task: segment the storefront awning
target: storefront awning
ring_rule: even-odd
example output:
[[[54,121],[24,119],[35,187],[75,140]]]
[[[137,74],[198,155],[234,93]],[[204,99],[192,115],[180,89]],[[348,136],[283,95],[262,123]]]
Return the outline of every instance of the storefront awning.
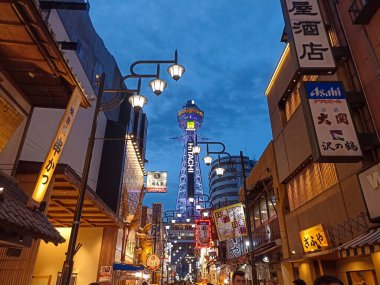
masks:
[[[58,164],[55,168],[55,177],[48,207],[47,216],[54,226],[59,227],[71,227],[77,203],[81,178],[68,164]],[[122,227],[122,221],[96,194],[90,187],[87,187],[81,221],[81,227],[102,227],[113,226]],[[28,174],[33,174],[38,175],[41,166],[41,162],[20,161],[18,166],[17,175]]]
[[[368,255],[372,253],[380,251],[380,227],[372,229],[366,234],[360,236],[343,245],[338,247],[337,249],[339,252],[340,257],[344,258],[345,257],[351,257],[355,256]]]
[[[28,208],[27,205],[29,198],[20,187],[14,178],[11,177],[0,171],[0,245],[6,242],[10,245],[15,237],[21,243],[18,245],[22,246],[22,240],[28,237],[31,237],[35,239],[41,239],[47,242],[52,242],[55,244],[63,243],[65,240],[49,221],[43,212]]]
[[[131,264],[127,264],[115,263],[113,265],[113,270],[115,271],[119,270],[120,271],[143,271],[144,269],[144,267],[142,266],[136,266]]]
[[[58,44],[49,29],[36,5],[38,1],[22,0],[5,0],[0,2],[0,71],[5,73],[15,84],[30,104],[36,107],[59,108],[65,108],[75,87],[82,95],[81,106],[87,108],[90,104],[86,95],[78,79],[71,69]]]

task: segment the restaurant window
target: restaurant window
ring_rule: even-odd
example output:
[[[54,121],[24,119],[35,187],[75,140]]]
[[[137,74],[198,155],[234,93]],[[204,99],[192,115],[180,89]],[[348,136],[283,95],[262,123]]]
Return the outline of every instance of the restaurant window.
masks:
[[[274,191],[274,188],[271,188],[268,192],[267,194],[268,204],[269,217],[270,219],[276,216],[276,199]]]
[[[286,184],[286,187],[289,200],[290,210],[294,210],[324,191],[331,187],[337,183],[337,179],[336,170],[334,164],[328,163],[310,163],[293,178]]]
[[[260,205],[261,221],[262,223],[266,222],[269,218],[268,215],[267,202],[265,196],[266,195],[262,195],[260,198]]]
[[[260,218],[260,212],[259,205],[260,204],[256,203],[254,205],[254,219],[255,227],[259,227],[261,225]]]

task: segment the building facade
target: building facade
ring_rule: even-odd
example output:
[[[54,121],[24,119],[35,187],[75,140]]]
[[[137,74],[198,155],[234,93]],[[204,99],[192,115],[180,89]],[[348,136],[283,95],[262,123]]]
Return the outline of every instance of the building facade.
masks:
[[[240,156],[231,156],[231,161],[228,157],[224,157],[220,159],[221,164],[229,162],[229,164],[224,173],[221,177],[217,176],[214,170],[218,167],[219,163],[218,160],[214,160],[211,164],[209,172],[209,180],[210,198],[213,208],[219,208],[223,206],[239,202],[239,190],[242,184],[242,180],[241,175],[236,175],[236,173],[241,173],[242,169]],[[255,162],[251,160],[247,157],[244,157],[244,168],[247,177],[253,167]]]
[[[365,198],[367,190],[360,179],[361,172],[378,164],[379,97],[374,95],[380,91],[379,70],[379,32],[380,15],[376,1],[311,1],[307,2],[310,15],[322,17],[321,26],[315,27],[319,34],[313,34],[306,26],[290,24],[289,20],[303,12],[286,6],[292,2],[282,1],[286,25],[282,40],[286,42],[286,46],[266,91],[272,129],[274,151],[278,176],[280,205],[278,209],[283,215],[282,256],[282,272],[284,284],[290,284],[293,278],[302,278],[310,285],[315,277],[325,274],[337,275],[346,284],[377,284],[380,280],[379,245],[380,239],[378,219],[371,217],[371,206]],[[308,106],[305,102],[305,86],[311,82],[325,82],[329,86],[337,81],[343,83],[352,119],[363,155],[359,162],[348,162],[339,158],[316,159],[315,152],[316,142],[310,131],[324,123],[323,119],[326,115],[325,109],[321,107],[319,116],[320,122],[313,125],[308,121]],[[320,44],[310,37],[322,35],[326,29],[328,43],[319,52],[317,58],[314,50],[304,51],[311,45]],[[330,50],[333,57],[333,69],[322,71],[324,64],[314,68],[315,62],[323,59]],[[310,40],[306,45],[303,41],[304,54],[299,53],[300,42],[305,39]],[[308,67],[302,68],[304,58],[309,59]],[[317,104],[337,102],[322,99]],[[334,148],[340,148],[339,142],[334,141]],[[344,138],[335,137],[335,141]]]
[[[78,196],[87,145],[91,127],[98,87],[96,83],[97,76],[105,72],[105,89],[123,89],[122,76],[113,57],[108,51],[93,27],[84,1],[77,1],[58,10],[47,7],[39,7],[37,1],[26,1],[25,7],[5,1],[0,11],[14,15],[14,19],[26,25],[24,36],[29,35],[32,40],[36,32],[44,42],[45,48],[40,46],[33,49],[44,51],[49,42],[48,53],[35,54],[35,59],[26,58],[12,59],[22,65],[21,77],[12,72],[14,87],[7,86],[6,91],[14,98],[9,101],[17,108],[13,122],[6,128],[10,131],[3,139],[13,143],[6,143],[0,153],[0,161],[5,164],[12,164],[7,173],[16,177],[23,192],[30,196],[33,192],[41,169],[69,100],[74,87],[82,94],[81,106],[87,108],[79,110],[75,119],[65,121],[65,126],[72,125],[71,131],[58,162],[53,164],[54,173],[49,182],[49,186],[45,196],[46,208],[41,208],[41,212],[46,211],[47,216],[60,235],[50,240],[61,245],[45,244],[36,239],[29,248],[23,248],[17,257],[6,257],[6,250],[0,263],[2,284],[26,284],[49,281],[55,284],[60,275],[69,239]],[[127,261],[133,264],[134,238],[134,230],[124,225],[135,225],[141,214],[143,178],[144,177],[145,147],[147,128],[147,117],[142,111],[134,111],[126,99],[121,105],[109,111],[99,113],[95,143],[78,238],[78,242],[82,244],[82,248],[75,256],[75,261],[73,278],[80,284],[87,284],[97,280],[102,266],[111,266],[114,262]],[[24,43],[31,40],[21,38],[21,33],[16,31],[14,38],[16,42]],[[38,27],[38,31],[31,30],[27,25],[33,18],[33,27]],[[26,22],[19,18],[27,12],[30,18]],[[15,271],[13,266],[26,268],[21,272]],[[108,101],[113,95],[104,94],[104,101]],[[9,45],[3,36],[0,42]],[[45,60],[47,69],[42,64],[42,56]],[[2,35],[8,34],[9,30],[3,30]],[[9,67],[4,61],[2,68]],[[84,4],[81,9],[77,9],[79,4]],[[54,263],[49,257],[54,254]]]

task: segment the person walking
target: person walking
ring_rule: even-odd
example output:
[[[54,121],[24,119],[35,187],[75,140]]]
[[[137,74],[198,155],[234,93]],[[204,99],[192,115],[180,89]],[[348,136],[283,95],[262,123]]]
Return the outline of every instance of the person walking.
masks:
[[[246,283],[245,272],[238,270],[234,272],[232,278],[232,285],[245,285]]]

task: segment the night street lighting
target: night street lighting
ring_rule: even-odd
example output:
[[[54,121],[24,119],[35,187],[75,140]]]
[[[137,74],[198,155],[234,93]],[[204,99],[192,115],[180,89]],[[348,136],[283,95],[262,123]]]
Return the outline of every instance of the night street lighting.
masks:
[[[185,71],[185,68],[181,65],[177,63],[173,64],[174,65],[169,66],[167,70],[173,79],[177,81],[178,80],[180,79]]]
[[[220,177],[223,176],[223,175],[225,171],[225,169],[221,167],[219,167],[215,169],[216,175]]]
[[[201,147],[199,146],[194,146],[193,149],[193,153],[195,154],[199,154],[201,151]]]
[[[144,105],[148,102],[147,98],[140,94],[136,94],[131,96],[130,96],[128,100],[130,104],[131,104],[133,108],[139,110],[137,109],[142,109]]]
[[[203,159],[205,164],[208,166],[210,166],[212,162],[213,158],[210,156],[205,156]]]
[[[149,84],[153,92],[158,96],[160,95],[167,86],[167,84],[164,80],[157,78],[159,79],[155,79],[151,80]]]
[[[177,220],[173,219],[170,221],[174,224],[177,222],[175,221]]]
[[[169,227],[171,226],[167,225],[164,227],[168,230],[171,228]]]
[[[186,221],[187,222],[189,223],[191,219],[189,218],[187,218]]]
[[[189,200],[190,203],[193,203],[194,202],[194,198],[192,197],[190,197]]]
[[[198,210],[202,209],[201,205],[197,204],[199,205],[196,205],[196,210]]]

